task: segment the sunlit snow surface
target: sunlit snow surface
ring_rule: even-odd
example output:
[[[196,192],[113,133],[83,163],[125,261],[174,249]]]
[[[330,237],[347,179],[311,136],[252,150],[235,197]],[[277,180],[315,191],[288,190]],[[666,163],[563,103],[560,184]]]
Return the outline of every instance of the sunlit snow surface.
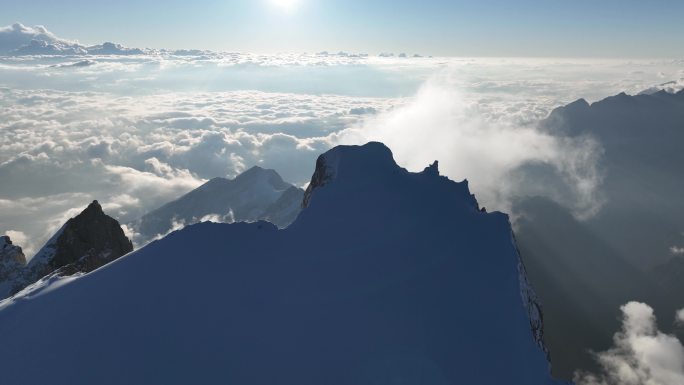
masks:
[[[466,183],[455,183],[432,172],[410,173],[396,166],[387,147],[374,143],[361,147],[338,147],[327,153],[318,166],[331,171],[313,191],[308,206],[291,226],[281,231],[269,223],[201,224],[190,226],[93,272],[34,298],[15,297],[4,302],[0,311],[0,352],[3,380],[9,383],[37,384],[56,379],[70,384],[121,384],[125,383],[346,384],[550,384],[548,361],[533,337],[518,277],[519,258],[511,239],[511,230],[505,214],[481,212]]]

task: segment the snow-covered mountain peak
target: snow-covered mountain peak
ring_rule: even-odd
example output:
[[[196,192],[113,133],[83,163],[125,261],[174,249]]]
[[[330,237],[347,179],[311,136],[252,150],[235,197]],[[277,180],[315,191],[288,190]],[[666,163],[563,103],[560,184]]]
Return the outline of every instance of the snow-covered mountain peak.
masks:
[[[146,214],[139,220],[128,225],[139,234],[136,240],[137,244],[144,244],[153,239],[158,238],[173,230],[208,219],[218,222],[228,222],[267,220],[280,227],[285,227],[293,221],[299,212],[303,194],[302,190],[284,181],[276,171],[254,166],[233,179],[221,178],[214,178],[189,193]]]
[[[234,180],[235,182],[242,183],[267,183],[277,190],[284,190],[290,187],[291,185],[285,182],[275,170],[271,169],[265,169],[258,166],[254,166],[238,175]]]
[[[390,149],[380,142],[370,142],[362,146],[338,146],[319,156],[316,162],[316,166],[311,180],[306,190],[302,204],[303,209],[308,207],[313,194],[315,190],[335,180],[341,180],[341,183],[359,183],[363,179],[381,177],[398,172],[407,172],[397,165]]]
[[[28,263],[19,278],[14,284],[12,291],[16,291],[50,274],[60,271],[66,275],[73,274],[77,272],[89,272],[122,256],[133,250],[132,243],[125,235],[119,223],[113,218],[106,215],[98,201],[94,200],[78,215],[68,220],[48,241]],[[9,293],[0,293],[1,297]]]
[[[378,142],[370,142],[362,146],[338,146],[330,150],[321,156],[324,160],[328,175],[335,177],[338,175],[342,178],[355,179],[360,177],[365,178],[387,173],[388,172],[392,173],[398,171],[398,167],[393,157],[391,150],[383,144]]]
[[[95,217],[105,215],[103,210],[102,207],[97,200],[93,200],[82,212],[81,214],[87,216],[91,217]]]
[[[465,183],[457,183],[436,174],[436,167],[414,174],[396,165],[388,148],[378,143],[338,147],[319,157],[318,186],[312,189],[310,203],[291,225],[281,230],[264,222],[223,224],[201,223],[186,227],[107,266],[50,290],[31,289],[40,296],[15,298],[0,305],[0,361],[4,363],[3,378],[10,382],[43,383],[58,370],[62,381],[107,384],[138,382],[174,384],[199,383],[338,385],[385,383],[456,384],[552,384],[549,364],[536,338],[541,317],[531,317],[530,304],[538,311],[526,282],[506,215],[480,212]],[[30,355],[22,346],[60,346],[59,351],[46,349]],[[79,371],[59,371],[72,362],[79,362]],[[46,318],[60,328],[39,327]],[[199,259],[188,268],[189,259]]]

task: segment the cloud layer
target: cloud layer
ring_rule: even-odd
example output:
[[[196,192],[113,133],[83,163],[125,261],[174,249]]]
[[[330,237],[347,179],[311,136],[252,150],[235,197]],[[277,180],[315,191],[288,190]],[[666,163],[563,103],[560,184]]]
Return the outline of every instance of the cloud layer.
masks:
[[[49,31],[43,26],[40,25],[32,27],[25,26],[19,22],[9,26],[0,27],[0,55],[5,55],[10,54],[14,55],[31,54],[37,55],[46,54],[68,54],[72,55],[83,54],[87,52],[84,47],[75,42],[70,41],[59,38]]]
[[[468,178],[480,201],[490,209],[505,209],[512,198],[529,193],[543,193],[571,207],[579,214],[591,213],[600,201],[600,173],[595,166],[601,152],[590,139],[573,141],[539,132],[533,126],[553,108],[584,96],[591,101],[623,90],[637,92],[671,78],[680,78],[684,63],[673,61],[585,61],[530,59],[386,58],[338,53],[262,55],[192,51],[178,52],[157,51],[141,55],[0,56],[0,203],[0,232],[25,236],[22,245],[30,256],[65,219],[81,210],[93,198],[101,201],[106,211],[125,223],[192,189],[213,176],[233,176],[254,164],[277,169],[286,180],[300,185],[309,181],[316,156],[336,144],[380,139],[390,144],[402,165],[416,170],[439,158],[443,172],[455,179]],[[549,180],[564,188],[548,189]]]
[[[431,78],[410,102],[398,109],[385,112],[366,120],[359,126],[340,132],[337,138],[342,143],[360,143],[372,140],[384,142],[392,149],[399,162],[411,170],[419,171],[434,160],[439,160],[441,171],[455,180],[468,179],[479,200],[495,209],[508,211],[514,198],[530,195],[547,196],[573,209],[580,216],[592,215],[601,204],[597,190],[602,178],[597,168],[601,153],[601,146],[591,138],[573,139],[554,136],[531,125],[516,125],[511,122],[486,120],[475,105],[469,105],[468,101],[452,87],[448,86],[448,74]]]
[[[607,351],[595,355],[603,370],[600,374],[577,373],[574,381],[580,385],[667,385],[684,383],[684,347],[675,336],[662,333],[657,328],[656,321],[652,308],[643,303],[631,302],[621,307],[623,314],[623,326],[621,331],[614,335],[614,347]],[[684,308],[678,312],[678,321],[684,320]]]

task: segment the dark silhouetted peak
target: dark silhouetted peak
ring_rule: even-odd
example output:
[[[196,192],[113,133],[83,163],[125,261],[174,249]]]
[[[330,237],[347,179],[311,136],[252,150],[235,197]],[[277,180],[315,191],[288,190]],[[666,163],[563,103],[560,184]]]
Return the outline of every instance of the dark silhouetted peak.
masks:
[[[339,180],[343,183],[347,182],[356,183],[364,179],[393,175],[397,172],[407,172],[396,164],[390,149],[382,143],[376,142],[370,142],[361,146],[337,146],[318,157],[314,173],[305,193],[302,208],[308,207],[314,190],[325,185],[333,180]]]
[[[427,175],[438,176],[439,176],[439,165],[437,160],[434,161],[434,162],[423,170],[423,173]]]
[[[569,104],[564,108],[568,109],[577,109],[579,110],[588,108],[591,105],[583,98],[581,98]]]
[[[81,213],[68,221],[60,236],[57,240],[57,247],[55,255],[50,264],[56,269],[78,261],[85,257],[89,259],[86,270],[90,271],[133,250],[132,243],[125,235],[118,221],[106,215],[96,199]]]
[[[559,117],[571,115],[573,116],[586,113],[590,109],[590,105],[585,99],[581,98],[567,105],[554,109],[551,113],[549,118],[552,119],[555,117]]]
[[[2,286],[9,286],[6,282],[17,278],[20,271],[26,263],[25,257],[21,247],[14,245],[13,244],[9,236],[0,236],[0,299],[7,290],[6,288],[2,288]]]
[[[93,200],[93,202],[87,206],[87,208],[81,213],[84,214],[88,215],[97,216],[104,215],[103,209],[97,200]]]
[[[26,264],[26,260],[21,247],[13,244],[9,236],[0,236],[0,264],[1,264],[7,261],[13,261],[22,265]]]
[[[133,247],[132,242],[125,235],[118,221],[104,213],[99,203],[96,199],[90,204],[77,216],[68,220],[30,261],[13,287],[12,292],[16,292],[46,276],[55,274],[64,275],[69,275],[81,272],[90,272],[132,251]]]
[[[79,378],[102,378],[119,369],[117,380],[122,383],[211,382],[220,377],[224,383],[243,384],[295,383],[300,385],[405,384],[557,384],[549,376],[549,365],[541,341],[541,314],[517,252],[507,217],[501,213],[480,214],[466,186],[446,178],[408,172],[395,164],[387,147],[375,144],[337,147],[320,157],[311,184],[314,194],[310,204],[287,229],[281,231],[265,223],[200,223],[180,229],[111,266],[72,280],[66,285],[44,284],[36,289],[50,292],[43,296],[23,295],[0,311],[0,319],[21,319],[14,328],[0,328],[0,361],[12,370],[2,371],[5,383],[46,383],[59,371],[61,383],[77,383]],[[60,354],[37,355],[25,348],[28,337],[33,345],[61,347]],[[78,361],[79,371],[61,370]],[[46,321],[59,327],[45,328]]]

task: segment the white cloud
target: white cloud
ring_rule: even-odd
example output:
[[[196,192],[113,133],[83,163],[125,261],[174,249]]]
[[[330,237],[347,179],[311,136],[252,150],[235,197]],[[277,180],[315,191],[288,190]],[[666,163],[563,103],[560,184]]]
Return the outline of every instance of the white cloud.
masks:
[[[9,229],[24,231],[34,245],[27,248],[29,256],[67,219],[77,213],[93,199],[99,199],[107,213],[124,222],[130,221],[198,186],[210,177],[233,176],[255,164],[278,169],[286,179],[299,184],[308,181],[316,156],[331,146],[324,136],[361,118],[347,113],[351,108],[362,106],[384,110],[392,100],[252,92],[200,93],[167,93],[135,97],[121,97],[106,93],[0,89],[0,132],[0,177],[7,182],[0,185],[0,230]]]
[[[684,325],[684,309],[681,309],[676,312],[676,323],[682,325]]]
[[[86,51],[84,47],[75,42],[70,41],[59,38],[49,31],[43,26],[39,25],[33,27],[25,26],[19,22],[9,26],[0,27],[0,55],[9,54],[84,54]]]
[[[602,369],[601,374],[577,373],[574,381],[579,385],[661,385],[684,384],[684,347],[675,336],[662,333],[658,330],[652,308],[643,303],[631,302],[621,307],[623,314],[623,326],[621,331],[614,335],[614,347],[609,350],[596,355]],[[681,317],[684,309],[677,314]]]
[[[590,142],[570,141],[540,133],[530,127],[555,107],[583,96],[591,101],[624,90],[634,93],[667,79],[680,78],[684,62],[599,61],[532,59],[383,58],[344,54],[294,54],[272,55],[159,51],[146,55],[120,56],[103,55],[52,57],[0,56],[0,181],[0,230],[23,231],[37,248],[68,213],[78,212],[93,199],[98,199],[109,214],[126,223],[191,189],[210,177],[233,176],[254,164],[277,169],[285,179],[300,186],[308,183],[317,155],[342,140],[357,141],[390,136],[390,125],[400,124],[399,132],[422,146],[416,153],[400,138],[387,138],[401,161],[413,168],[420,168],[438,158],[444,171],[455,179],[468,178],[482,203],[504,209],[509,199],[518,194],[543,192],[585,214],[599,201],[594,195],[597,176],[591,167],[597,153]],[[567,195],[562,188],[551,190],[534,175],[520,170],[545,164],[573,194]],[[440,86],[431,85],[417,97],[411,97],[428,78],[441,70],[450,73]],[[419,134],[447,135],[437,143]],[[416,124],[403,124],[398,117],[405,117]],[[469,156],[490,161],[475,164]],[[85,59],[89,65],[70,66]],[[489,196],[484,194],[490,186],[495,186]],[[453,122],[458,129],[448,130]]]
[[[415,98],[402,107],[371,117],[358,126],[341,132],[335,138],[342,143],[361,143],[371,140],[382,141],[389,146],[400,164],[414,171],[421,170],[435,160],[439,160],[441,172],[456,180],[468,179],[480,202],[497,210],[509,210],[512,199],[527,194],[546,195],[573,208],[578,215],[589,215],[595,212],[601,203],[597,191],[601,178],[597,165],[601,152],[599,145],[590,138],[574,139],[553,136],[532,126],[520,126],[484,119],[476,108],[471,107],[464,97],[454,89],[445,85],[450,75],[440,75],[427,82],[419,91]],[[554,172],[555,178],[551,184],[547,178],[525,176],[522,171],[525,166],[547,166]],[[572,191],[570,195],[558,191]]]

